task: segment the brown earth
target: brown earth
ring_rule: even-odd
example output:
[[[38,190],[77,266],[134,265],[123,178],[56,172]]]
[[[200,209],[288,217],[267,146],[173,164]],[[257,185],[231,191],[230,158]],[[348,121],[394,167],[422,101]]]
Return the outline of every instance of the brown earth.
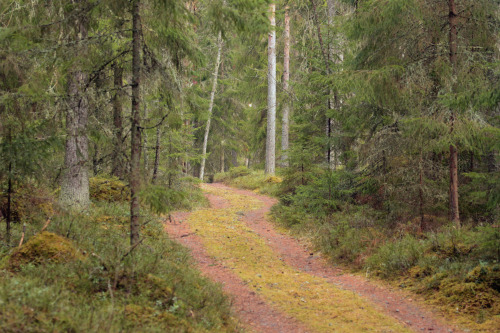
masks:
[[[458,329],[445,324],[444,319],[418,301],[410,294],[381,284],[356,275],[349,274],[327,262],[320,255],[312,253],[307,245],[288,235],[278,232],[266,218],[267,214],[272,206],[276,203],[276,199],[257,194],[251,191],[231,188],[221,184],[211,184],[210,186],[232,191],[236,194],[252,197],[262,201],[263,205],[260,209],[244,212],[243,219],[248,226],[265,239],[268,244],[287,264],[300,270],[326,279],[340,288],[352,291],[368,300],[382,312],[395,318],[416,332],[463,332]],[[178,212],[172,215],[172,221],[165,223],[165,227],[170,236],[191,249],[193,257],[198,262],[199,268],[207,277],[222,284],[224,291],[231,295],[233,302],[233,309],[246,328],[252,331],[269,333],[310,332],[310,330],[301,323],[268,304],[257,294],[246,286],[241,279],[222,263],[214,260],[206,253],[201,240],[196,234],[196,230],[191,230],[189,225],[183,222],[190,213]],[[221,197],[209,194],[207,196],[213,209],[226,208],[229,203]]]

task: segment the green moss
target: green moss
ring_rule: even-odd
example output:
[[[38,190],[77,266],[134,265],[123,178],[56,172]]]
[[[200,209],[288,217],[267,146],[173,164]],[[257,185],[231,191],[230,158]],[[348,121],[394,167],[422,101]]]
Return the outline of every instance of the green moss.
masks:
[[[103,201],[114,202],[126,201],[130,199],[130,191],[128,187],[125,183],[114,177],[104,178],[106,177],[94,177],[89,179],[90,193],[90,197],[95,200]]]
[[[150,307],[131,304],[125,306],[124,311],[125,317],[134,327],[141,326],[160,325],[168,327],[168,332],[191,333],[196,331],[186,320],[177,317],[169,312],[163,311],[159,311]]]
[[[82,257],[70,240],[50,232],[44,232],[34,237],[13,253],[8,260],[8,268],[13,271],[19,270],[21,266],[30,263],[36,265],[47,263],[62,263],[71,261]]]

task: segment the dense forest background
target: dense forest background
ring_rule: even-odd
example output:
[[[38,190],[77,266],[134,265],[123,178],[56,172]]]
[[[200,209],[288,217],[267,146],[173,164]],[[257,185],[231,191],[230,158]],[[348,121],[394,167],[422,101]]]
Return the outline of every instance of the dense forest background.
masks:
[[[157,284],[170,301],[160,306],[170,309],[167,325],[232,331],[227,304],[218,288],[192,273],[186,252],[162,234],[159,216],[177,209],[190,209],[206,204],[198,183],[220,181],[276,196],[280,201],[273,209],[273,219],[293,232],[308,236],[316,247],[335,261],[372,275],[387,278],[452,308],[459,307],[479,324],[499,316],[500,282],[500,20],[500,0],[337,0],[283,1],[249,0],[62,0],[40,1],[10,0],[0,3],[0,220],[5,227],[0,236],[2,298],[13,298],[13,284],[26,285],[14,307],[0,301],[0,313],[8,313],[10,328],[49,325],[50,319],[28,321],[22,311],[38,287],[32,282],[37,269],[44,269],[45,285],[70,271],[85,272],[83,280],[74,277],[63,292],[92,290],[115,305],[121,289],[134,292],[140,304],[148,298],[141,293],[141,284]],[[51,237],[64,237],[85,249],[91,260],[56,269],[38,266],[43,259],[15,249],[28,241],[38,240],[43,248]],[[84,299],[68,296],[72,304],[47,305],[57,287],[38,299],[39,307],[57,307],[66,315],[88,323],[88,316],[74,312],[78,306],[98,307],[95,295]],[[103,312],[88,329],[101,329],[104,322],[114,327],[135,327]],[[68,242],[67,247],[46,250],[67,253],[68,259],[80,256]],[[190,283],[210,285],[201,295],[193,296]],[[144,308],[128,308],[129,319],[144,316]],[[200,312],[188,319],[188,308]],[[165,260],[159,252],[174,253]],[[62,320],[61,329],[74,325]]]

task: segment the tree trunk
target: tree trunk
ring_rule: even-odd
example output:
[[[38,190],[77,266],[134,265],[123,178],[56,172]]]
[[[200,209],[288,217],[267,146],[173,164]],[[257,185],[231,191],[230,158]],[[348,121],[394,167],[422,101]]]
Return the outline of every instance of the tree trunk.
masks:
[[[288,159],[289,139],[289,125],[290,103],[289,88],[290,66],[290,23],[289,8],[288,5],[285,9],[285,14],[284,47],[284,57],[283,88],[286,96],[285,101],[283,108],[282,125],[282,140],[281,142],[282,154],[281,158],[283,167],[288,167],[289,163]]]
[[[275,25],[276,27],[275,18],[275,5],[273,2],[270,6],[270,18],[271,30],[268,37],[268,98],[267,127],[266,146],[266,150],[265,173],[271,175],[275,174],[275,157],[276,113],[276,36]]]
[[[338,130],[339,125],[335,123],[334,119],[327,117],[327,138],[328,142],[327,153],[329,157],[327,161],[331,170],[336,170],[338,163],[338,148],[332,144],[332,135],[335,130]],[[331,31],[333,26],[333,19],[336,14],[335,0],[327,0],[327,8],[328,24],[329,28],[328,33],[329,33],[328,56],[328,62],[333,61],[337,63],[341,62],[343,58],[342,54],[340,54],[339,58],[335,59],[335,49],[333,41],[333,36],[330,36]],[[328,107],[330,109],[339,108],[340,104],[339,99],[336,92],[330,89],[329,94],[330,97]]]
[[[220,165],[221,165],[220,172],[225,172],[225,152],[223,144],[221,148],[221,152]]]
[[[10,246],[11,234],[12,211],[12,196],[13,192],[12,183],[12,162],[9,162],[9,167],[8,172],[9,170],[8,179],[7,201],[6,223],[6,240],[7,246]],[[9,135],[9,140],[11,137],[9,133]]]
[[[141,130],[140,126],[141,122],[140,107],[140,73],[141,69],[140,60],[140,0],[134,0],[132,4],[133,37],[132,38],[132,106],[131,129],[131,157],[130,180],[131,199],[130,210],[131,217],[130,230],[130,236],[131,246],[135,246],[139,242],[140,234],[140,207],[138,195],[140,190],[141,183],[140,166],[141,144]]]
[[[87,83],[87,74],[80,70],[76,70],[69,73],[68,82],[69,108],[66,114],[66,125],[67,135],[65,147],[65,153],[64,166],[61,183],[60,200],[61,204],[66,208],[80,210],[84,209],[90,204],[89,193],[88,162],[88,140],[86,131],[88,118],[88,101],[85,95],[85,87]]]
[[[450,159],[449,163],[450,185],[449,197],[450,211],[450,220],[454,223],[456,227],[460,227],[458,191],[458,150],[452,143],[450,146]],[[453,76],[456,72],[457,56],[457,44],[458,40],[457,31],[457,25],[458,15],[456,7],[455,0],[448,0],[449,10],[449,56],[450,62],[453,68]],[[454,110],[452,110],[450,125],[450,135],[452,135],[454,130],[454,123],[456,119],[456,115]]]
[[[238,160],[237,155],[238,157],[238,153],[236,149],[234,149],[231,151],[231,155],[232,165],[234,167],[238,167]]]
[[[221,31],[219,31],[218,38],[218,48],[217,57],[215,65],[215,69],[213,75],[212,91],[211,91],[209,108],[208,113],[208,117],[204,137],[202,152],[202,159],[200,169],[200,173],[199,178],[203,181],[205,169],[207,147],[209,134],[212,115],[215,95],[217,84],[218,75],[221,59],[222,47],[223,41],[222,43],[222,38]]]
[[[148,168],[149,164],[148,157],[148,138],[147,131],[142,132],[143,138],[143,146],[142,151],[143,157],[144,169],[145,179],[149,178],[148,177]],[[144,105],[144,120],[147,124],[148,114],[148,110],[145,102]]]
[[[420,149],[419,170],[419,203],[420,223],[420,231],[424,231],[424,218],[425,220],[424,211],[424,197],[423,188],[424,184],[423,179],[423,154],[422,149]]]
[[[124,163],[122,156],[123,154],[123,129],[122,106],[122,100],[123,92],[122,88],[123,84],[123,67],[122,67],[116,63],[113,66],[114,85],[115,93],[113,97],[113,111],[114,133],[114,149],[112,155],[112,169],[111,174],[123,180],[125,174]]]
[[[80,69],[74,68],[68,75],[68,109],[66,113],[66,136],[64,166],[61,181],[60,202],[65,208],[80,210],[84,209],[90,204],[89,191],[88,166],[88,140],[87,136],[88,108],[88,99],[86,95],[86,86],[88,82],[88,75]],[[75,24],[77,34],[76,38],[79,52],[79,56],[84,56],[86,52],[86,46],[81,45],[81,41],[86,39],[88,35],[85,13],[83,13],[76,19]],[[80,2],[85,5],[87,1],[84,0]]]
[[[152,184],[154,184],[156,183],[160,160],[160,146],[161,132],[160,127],[157,127],[156,136],[155,155],[154,167],[153,172],[152,180]]]
[[[331,72],[329,62],[329,57],[326,50],[324,46],[320,25],[318,17],[316,5],[314,0],[310,0],[312,6],[314,23],[316,26],[318,39],[320,46],[321,51],[325,65],[326,73],[328,76]],[[332,130],[332,119],[327,116],[325,117],[326,121],[326,139],[327,143],[326,152],[326,157],[328,168],[331,168],[332,162],[331,136]],[[330,97],[328,97],[327,104],[328,111],[329,110],[333,109],[333,103]],[[330,10],[330,5],[328,9]]]

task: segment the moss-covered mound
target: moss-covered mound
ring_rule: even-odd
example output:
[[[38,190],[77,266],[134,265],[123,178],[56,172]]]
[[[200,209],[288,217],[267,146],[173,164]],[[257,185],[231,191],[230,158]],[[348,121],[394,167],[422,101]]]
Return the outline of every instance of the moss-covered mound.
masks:
[[[89,179],[90,191],[90,196],[93,200],[113,202],[117,202],[126,201],[130,199],[130,191],[126,184],[118,179],[119,178],[111,177],[107,178],[103,177],[94,177]]]
[[[81,257],[81,255],[70,240],[50,232],[43,232],[30,240],[14,252],[8,259],[8,267],[11,271],[15,271],[19,270],[21,266],[30,263],[37,265],[50,262],[55,263],[69,262]]]

